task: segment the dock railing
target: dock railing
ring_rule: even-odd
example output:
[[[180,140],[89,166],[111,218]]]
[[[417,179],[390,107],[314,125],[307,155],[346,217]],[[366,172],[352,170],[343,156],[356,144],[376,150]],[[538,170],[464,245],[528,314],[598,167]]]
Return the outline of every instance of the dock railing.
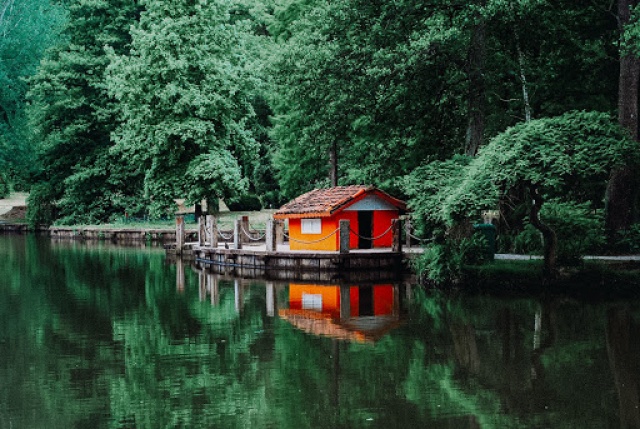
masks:
[[[220,239],[235,249],[242,249],[244,244],[265,242],[265,251],[270,252],[276,252],[279,244],[284,244],[286,235],[283,221],[271,218],[267,220],[264,231],[251,227],[248,216],[241,216],[234,220],[233,229],[225,234],[218,223],[218,218],[212,214],[198,217],[198,227],[197,244],[202,247],[218,247]],[[392,234],[392,240],[391,251],[399,253],[403,251],[403,244],[409,249],[413,241],[421,241],[412,234],[410,221],[407,217],[404,221],[404,233],[405,243],[403,243],[403,219],[393,219],[388,229],[376,236],[366,237],[351,229],[349,220],[340,220],[338,229],[329,235],[339,234],[339,253],[348,253],[352,250],[350,246],[350,240],[352,235],[365,240],[369,240],[372,244],[388,234]],[[187,244],[184,217],[180,214],[176,219],[176,252],[180,254]],[[329,237],[324,237],[313,242],[321,241]]]

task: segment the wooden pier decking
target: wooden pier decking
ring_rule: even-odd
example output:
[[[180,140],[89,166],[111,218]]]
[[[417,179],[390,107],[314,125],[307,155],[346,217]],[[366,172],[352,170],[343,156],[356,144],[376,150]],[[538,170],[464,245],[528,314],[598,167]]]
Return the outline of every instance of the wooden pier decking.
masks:
[[[348,253],[325,251],[290,251],[288,244],[278,244],[276,251],[267,251],[264,243],[235,249],[224,243],[216,247],[202,246],[196,243],[186,243],[182,250],[181,259],[195,262],[199,266],[220,274],[235,274],[244,277],[278,280],[328,281],[339,279],[346,281],[386,281],[399,278],[410,271],[410,260],[415,253],[411,252],[392,252],[390,248],[362,250],[353,250]],[[168,254],[178,256],[175,249],[167,249]]]

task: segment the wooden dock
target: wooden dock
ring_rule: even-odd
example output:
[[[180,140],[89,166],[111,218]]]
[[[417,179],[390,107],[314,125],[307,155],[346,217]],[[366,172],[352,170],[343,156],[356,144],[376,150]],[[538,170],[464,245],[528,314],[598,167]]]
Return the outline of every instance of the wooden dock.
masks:
[[[414,254],[410,252],[393,252],[389,249],[353,250],[348,253],[321,251],[290,251],[287,244],[278,245],[276,251],[267,251],[264,245],[245,246],[240,249],[234,249],[224,244],[215,247],[201,246],[196,243],[186,243],[180,256],[174,249],[167,249],[168,255],[193,262],[198,266],[219,274],[232,275],[248,278],[261,278],[275,280],[330,281],[337,280],[363,282],[388,281],[400,278],[410,271],[410,260]]]

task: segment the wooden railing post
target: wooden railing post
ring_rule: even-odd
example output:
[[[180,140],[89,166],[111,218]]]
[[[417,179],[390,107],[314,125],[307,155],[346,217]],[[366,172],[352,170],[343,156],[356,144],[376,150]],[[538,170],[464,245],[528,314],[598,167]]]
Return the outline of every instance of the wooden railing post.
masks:
[[[404,218],[405,226],[405,242],[406,248],[410,248],[411,246],[411,231],[412,223],[411,225],[411,220],[408,216]]]
[[[284,220],[277,219],[279,220],[275,220],[275,227],[276,245],[280,244],[284,244],[284,237],[285,239],[284,232],[285,225]]]
[[[185,231],[184,216],[179,214],[176,218],[176,254],[181,254],[184,246],[185,240]]]
[[[215,216],[211,215],[206,215],[206,233],[207,237],[206,240],[210,247],[217,248],[218,242],[217,220]]]
[[[276,238],[276,221],[272,218],[267,220],[266,227],[265,235],[266,249],[267,252],[272,252],[276,251],[277,247]]]
[[[236,219],[234,225],[234,248],[237,249],[242,249],[242,245],[241,228],[242,228],[241,219]]]
[[[349,253],[350,249],[350,221],[342,219],[339,223],[339,253]]]
[[[392,252],[398,253],[402,252],[401,227],[401,223],[400,219],[392,219],[392,231],[393,235],[392,242]]]
[[[241,216],[241,235],[240,233],[241,240],[240,238],[241,243],[250,243],[249,230],[250,229],[249,224],[249,217],[247,216]]]
[[[198,219],[198,242],[199,246],[204,246],[206,242],[206,218],[203,216],[199,216]]]

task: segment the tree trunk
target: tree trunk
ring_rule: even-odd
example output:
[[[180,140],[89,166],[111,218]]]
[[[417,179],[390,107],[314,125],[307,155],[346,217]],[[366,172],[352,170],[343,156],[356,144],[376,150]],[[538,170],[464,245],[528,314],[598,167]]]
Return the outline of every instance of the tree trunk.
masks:
[[[543,203],[543,200],[536,186],[532,185],[529,188],[529,193],[531,198],[530,221],[533,226],[540,231],[543,237],[543,250],[544,262],[543,273],[545,281],[549,282],[558,277],[557,262],[557,237],[554,230],[540,220],[539,213]]]
[[[485,30],[486,26],[483,18],[477,16],[478,22],[473,28],[471,43],[469,50],[468,59],[469,95],[468,96],[468,123],[465,147],[465,153],[470,156],[475,156],[479,148],[483,142],[485,123],[486,89],[484,74],[486,52],[485,41]],[[482,6],[487,2],[483,1]]]
[[[521,47],[520,38],[518,30],[514,22],[513,32],[518,59],[519,71],[521,83],[521,88],[523,96],[523,101],[525,117],[525,122],[530,122],[532,118],[531,108],[529,96],[528,86],[525,69],[525,55]],[[511,11],[514,21],[517,22],[517,16],[512,2],[510,3]]]
[[[636,195],[635,186],[636,174],[626,165],[613,170],[607,186],[606,201],[605,226],[610,240],[612,240],[616,231],[628,229],[633,221],[633,208]],[[621,52],[619,82],[618,117],[619,123],[626,129],[634,140],[638,141],[638,88],[640,77],[640,59],[633,55]],[[618,0],[618,15],[621,38],[624,31],[624,27],[629,23],[631,15],[631,9],[638,4],[638,0]]]
[[[337,144],[334,140],[330,147],[329,154],[329,176],[330,182],[332,187],[336,187],[338,184],[338,151]]]

